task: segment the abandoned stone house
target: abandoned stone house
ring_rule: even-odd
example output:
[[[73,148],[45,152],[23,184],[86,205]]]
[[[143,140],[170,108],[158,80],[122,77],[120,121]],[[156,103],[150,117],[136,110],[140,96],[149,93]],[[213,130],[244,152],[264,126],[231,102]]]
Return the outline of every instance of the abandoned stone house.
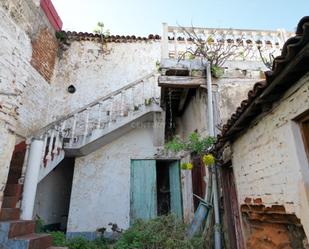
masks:
[[[309,17],[304,17],[298,24],[295,37],[288,40],[283,47],[282,55],[274,60],[273,71],[266,73],[266,80],[257,82],[244,100],[224,126],[215,147],[222,159],[222,172],[225,207],[228,225],[234,233],[230,237],[233,248],[244,248],[242,244],[245,240],[247,248],[308,248],[309,220],[308,193],[309,156],[308,152],[309,138],[308,120],[309,108],[309,53]],[[241,219],[236,218],[240,212]]]
[[[50,0],[10,0],[0,2],[0,65],[0,193],[1,197],[0,228],[0,243],[6,248],[49,248],[52,239],[47,235],[34,235],[34,218],[41,218],[48,228],[65,230],[69,237],[82,235],[90,239],[96,238],[98,229],[107,228],[107,234],[111,232],[109,224],[117,224],[118,229],[126,229],[138,218],[148,219],[171,212],[175,213],[188,224],[192,219],[199,201],[192,195],[203,196],[205,188],[203,178],[205,171],[198,158],[188,155],[184,158],[164,152],[164,142],[173,135],[184,137],[195,131],[204,136],[208,135],[207,90],[204,66],[199,59],[177,61],[179,57],[191,44],[181,29],[163,24],[163,34],[145,37],[127,36],[111,36],[104,39],[99,35],[89,33],[61,32],[62,23]],[[268,150],[265,144],[276,128],[285,129],[291,122],[286,119],[307,125],[304,114],[308,106],[308,78],[305,58],[298,66],[300,71],[289,69],[286,81],[293,82],[293,89],[277,87],[285,97],[272,99],[266,103],[278,102],[273,109],[261,108],[254,114],[261,127],[252,125],[246,132],[230,140],[231,128],[225,129],[219,144],[232,151],[232,158],[227,157],[226,169],[234,168],[236,188],[225,187],[238,197],[230,201],[245,218],[255,207],[251,200],[264,205],[280,205],[273,211],[284,212],[282,220],[293,215],[294,225],[302,224],[306,235],[309,229],[306,225],[308,202],[305,198],[306,180],[305,160],[295,155],[303,152],[293,147],[300,138],[285,137],[287,130],[278,131],[278,137],[287,141],[277,141],[282,153],[294,158],[298,174],[289,168],[291,158],[281,162],[277,155],[263,156]],[[261,61],[256,43],[267,52],[279,55],[284,44],[293,33],[282,31],[232,30],[229,40],[243,39],[251,48],[245,56],[242,52],[225,63],[223,76],[213,80],[215,122],[219,126],[226,122],[252,86],[264,76],[265,65]],[[250,181],[246,180],[255,164],[277,160],[278,164],[272,170],[272,175],[282,174],[281,180],[290,175],[296,180],[280,181],[275,188],[257,180],[254,171]],[[263,235],[252,232],[255,228],[250,219],[227,222],[231,242],[235,236],[235,230],[251,243]],[[277,192],[273,195],[265,194],[263,189],[251,184],[256,180],[257,185],[267,186],[269,193],[284,184],[289,191]],[[193,160],[194,167],[192,171],[179,169],[180,162]],[[301,48],[307,48],[308,38],[302,29],[298,34],[303,38]],[[205,37],[213,31],[205,28],[196,28],[196,32]],[[273,78],[280,80],[284,65],[280,63],[280,71]],[[243,173],[245,165],[251,165],[246,178]],[[239,245],[229,248],[241,248],[247,244],[238,239]],[[218,29],[218,36],[231,30]],[[222,176],[231,177],[232,173],[222,172]],[[161,189],[166,189],[169,195],[161,194]],[[273,122],[274,116],[282,125]],[[225,211],[230,207],[225,200]],[[256,173],[266,179],[262,174],[266,170]],[[288,61],[298,61],[296,56]],[[259,138],[261,152],[256,142]],[[282,163],[285,171],[278,169]],[[271,149],[278,144],[269,144]],[[304,185],[296,185],[297,180]],[[256,157],[251,156],[256,151]]]

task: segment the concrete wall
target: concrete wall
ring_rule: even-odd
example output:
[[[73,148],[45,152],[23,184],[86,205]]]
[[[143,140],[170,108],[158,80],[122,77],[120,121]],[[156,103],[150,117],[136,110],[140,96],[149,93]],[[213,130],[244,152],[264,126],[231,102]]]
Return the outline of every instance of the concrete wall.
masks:
[[[61,222],[64,216],[68,216],[71,190],[73,176],[74,166],[74,159],[65,159],[48,175],[38,184],[36,196],[35,201],[34,216],[38,215],[44,221],[44,225],[49,225],[56,224]]]
[[[104,227],[109,228],[108,223],[116,223],[119,227],[124,229],[129,227],[130,195],[130,159],[138,159],[153,158],[156,151],[153,145],[153,130],[149,128],[137,128],[125,135],[87,156],[76,159],[71,198],[68,228],[68,233],[82,232],[89,236],[94,233],[96,229]]]
[[[261,203],[267,206],[276,205],[282,205],[289,214],[295,213],[300,220],[308,237],[309,235],[309,167],[300,133],[299,127],[293,119],[309,109],[309,75],[307,75],[284,96],[281,101],[274,106],[265,116],[257,119],[244,134],[241,135],[232,145],[232,160],[236,181],[239,205],[244,204],[246,198],[256,199],[261,198]]]

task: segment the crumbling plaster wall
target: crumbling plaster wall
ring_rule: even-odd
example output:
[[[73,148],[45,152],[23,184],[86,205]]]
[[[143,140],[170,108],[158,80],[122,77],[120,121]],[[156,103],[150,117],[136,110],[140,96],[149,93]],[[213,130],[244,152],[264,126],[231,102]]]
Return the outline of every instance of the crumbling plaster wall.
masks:
[[[129,227],[130,199],[130,159],[139,159],[152,158],[156,152],[153,142],[153,128],[136,128],[125,135],[96,151],[84,157],[77,158],[75,164],[68,225],[68,236],[74,235],[77,231],[90,238],[94,238],[96,229],[104,227],[109,228],[108,222],[116,223],[119,227],[124,229]]]
[[[212,78],[214,96],[213,94],[213,101],[217,103],[217,106],[214,106],[214,118],[219,126],[223,125],[240,104],[242,100],[247,98],[248,91],[252,89],[254,83],[262,80],[261,78],[263,71],[261,70],[266,70],[264,65],[260,62],[256,61],[229,61],[224,64],[225,70],[224,75],[218,79]],[[208,135],[208,120],[207,97],[207,88],[200,88],[187,106],[184,112],[177,121],[177,129],[176,133],[182,137],[187,137],[188,135],[196,130],[203,136]]]
[[[257,199],[261,199],[260,203],[267,206],[276,205],[281,205],[285,208],[286,212],[291,214],[295,213],[300,220],[308,238],[309,234],[309,167],[305,152],[298,124],[293,119],[309,109],[309,75],[305,75],[281,100],[266,115],[257,119],[244,134],[241,135],[232,145],[232,160],[236,181],[238,196],[238,200],[240,205],[244,203],[246,198]]]
[[[83,106],[118,89],[151,73],[156,70],[156,63],[160,58],[160,42],[152,41],[146,41],[126,43],[108,43],[102,47],[101,42],[87,41],[70,41],[71,44],[67,47],[67,50],[63,51],[57,62],[57,69],[52,83],[53,87],[53,107],[51,111],[54,117],[65,114]],[[67,88],[71,85],[76,86],[76,92],[73,94],[68,93]],[[153,78],[154,82],[157,79]]]
[[[0,31],[0,125],[0,153],[1,157],[0,174],[0,190],[1,196],[5,185],[11,158],[14,147],[14,143],[18,143],[32,131],[37,129],[45,124],[47,120],[47,114],[50,86],[38,72],[31,66],[32,50],[31,38],[39,27],[38,23],[46,28],[50,28],[45,18],[32,1],[23,1],[11,0],[9,1],[1,1],[0,6],[0,18],[1,22]],[[37,11],[41,13],[37,15]]]
[[[40,8],[32,1],[9,0],[11,1],[1,1],[0,7],[1,25],[0,29],[1,37],[1,53],[0,62],[1,68],[0,83],[1,118],[11,125],[11,130],[22,137],[24,137],[48,123],[48,109],[50,92],[50,85],[32,65],[31,63],[33,55],[32,41],[37,41],[37,35],[42,30],[54,35],[54,31],[51,27],[45,15]],[[44,44],[44,38],[36,43]]]

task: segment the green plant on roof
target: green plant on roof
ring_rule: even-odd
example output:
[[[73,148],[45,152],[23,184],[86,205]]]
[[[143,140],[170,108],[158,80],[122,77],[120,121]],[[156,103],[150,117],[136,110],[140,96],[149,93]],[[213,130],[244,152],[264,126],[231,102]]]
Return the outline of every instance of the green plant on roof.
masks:
[[[194,132],[190,134],[189,135],[186,139],[182,139],[178,136],[172,137],[174,138],[165,144],[165,149],[168,151],[172,151],[176,153],[179,152],[184,151],[193,152],[201,155],[202,154],[209,148],[212,146],[215,140],[214,138],[209,136],[207,137],[201,137],[201,135],[196,132]]]

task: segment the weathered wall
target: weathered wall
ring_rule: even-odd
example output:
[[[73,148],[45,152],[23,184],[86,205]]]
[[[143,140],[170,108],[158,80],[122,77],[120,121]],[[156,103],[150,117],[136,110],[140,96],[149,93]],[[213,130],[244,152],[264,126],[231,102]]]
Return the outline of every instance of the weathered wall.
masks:
[[[261,62],[251,61],[229,61],[224,64],[225,72],[221,78],[212,80],[213,86],[213,91],[217,93],[213,100],[217,102],[217,108],[214,108],[216,113],[215,117],[219,125],[223,125],[240,104],[242,100],[246,99],[248,92],[256,82],[261,80],[261,70],[265,70],[264,66]],[[191,133],[196,130],[202,135],[207,135],[208,120],[207,97],[207,90],[203,88],[200,88],[187,106],[183,114],[177,121],[177,134],[182,137],[186,137]]]
[[[54,37],[54,32],[42,10],[32,1],[27,1],[12,0],[8,1],[2,1],[0,6],[1,24],[0,30],[1,36],[1,56],[0,60],[1,70],[0,101],[2,104],[2,118],[11,124],[11,129],[21,136],[25,136],[43,126],[48,122],[48,109],[50,90],[50,86],[42,76],[45,73],[41,69],[48,66],[49,76],[51,75],[54,67],[47,65],[50,63],[45,59],[54,57],[56,52],[56,46],[52,47],[50,43],[56,44],[55,40],[46,40]],[[40,64],[39,72],[31,65],[31,61]],[[34,42],[35,48],[31,47]],[[38,38],[36,34],[40,34]],[[39,54],[41,58],[38,59]]]
[[[306,157],[298,125],[293,119],[302,113],[309,109],[309,75],[307,75],[282,98],[281,102],[276,104],[265,116],[257,119],[244,134],[235,141],[232,145],[233,156],[232,161],[235,175],[238,194],[238,200],[240,205],[251,200],[257,199],[257,204],[262,204],[266,206],[282,206],[286,213],[291,214],[295,214],[302,224],[308,237],[309,235],[309,174],[308,161]]]
[[[38,184],[35,202],[34,212],[34,216],[38,215],[44,222],[44,225],[57,225],[64,219],[64,216],[68,217],[69,209],[70,197],[72,184],[74,165],[74,159],[69,158],[63,161],[48,175]]]
[[[119,227],[124,229],[129,227],[130,195],[130,159],[138,159],[153,158],[156,151],[153,145],[153,133],[152,129],[146,128],[137,128],[125,135],[87,156],[76,159],[75,166],[71,198],[68,227],[68,233],[83,232],[86,236],[93,237],[96,229],[104,227],[109,228],[108,223],[116,223]]]
[[[7,178],[9,172],[9,168],[11,159],[15,144],[15,137],[13,133],[8,130],[7,126],[4,122],[0,120],[0,207],[1,207],[3,199],[3,192],[6,184]]]
[[[148,41],[150,42],[114,43],[108,43],[104,48],[102,53],[102,44],[98,42],[84,41],[70,41],[71,43],[58,59],[56,72],[52,82],[53,88],[53,107],[51,110],[54,116],[58,116],[76,109],[83,106],[120,88],[130,83],[139,79],[156,70],[156,61],[160,59],[160,42]],[[76,92],[73,94],[68,93],[67,88],[71,85],[76,86]]]

